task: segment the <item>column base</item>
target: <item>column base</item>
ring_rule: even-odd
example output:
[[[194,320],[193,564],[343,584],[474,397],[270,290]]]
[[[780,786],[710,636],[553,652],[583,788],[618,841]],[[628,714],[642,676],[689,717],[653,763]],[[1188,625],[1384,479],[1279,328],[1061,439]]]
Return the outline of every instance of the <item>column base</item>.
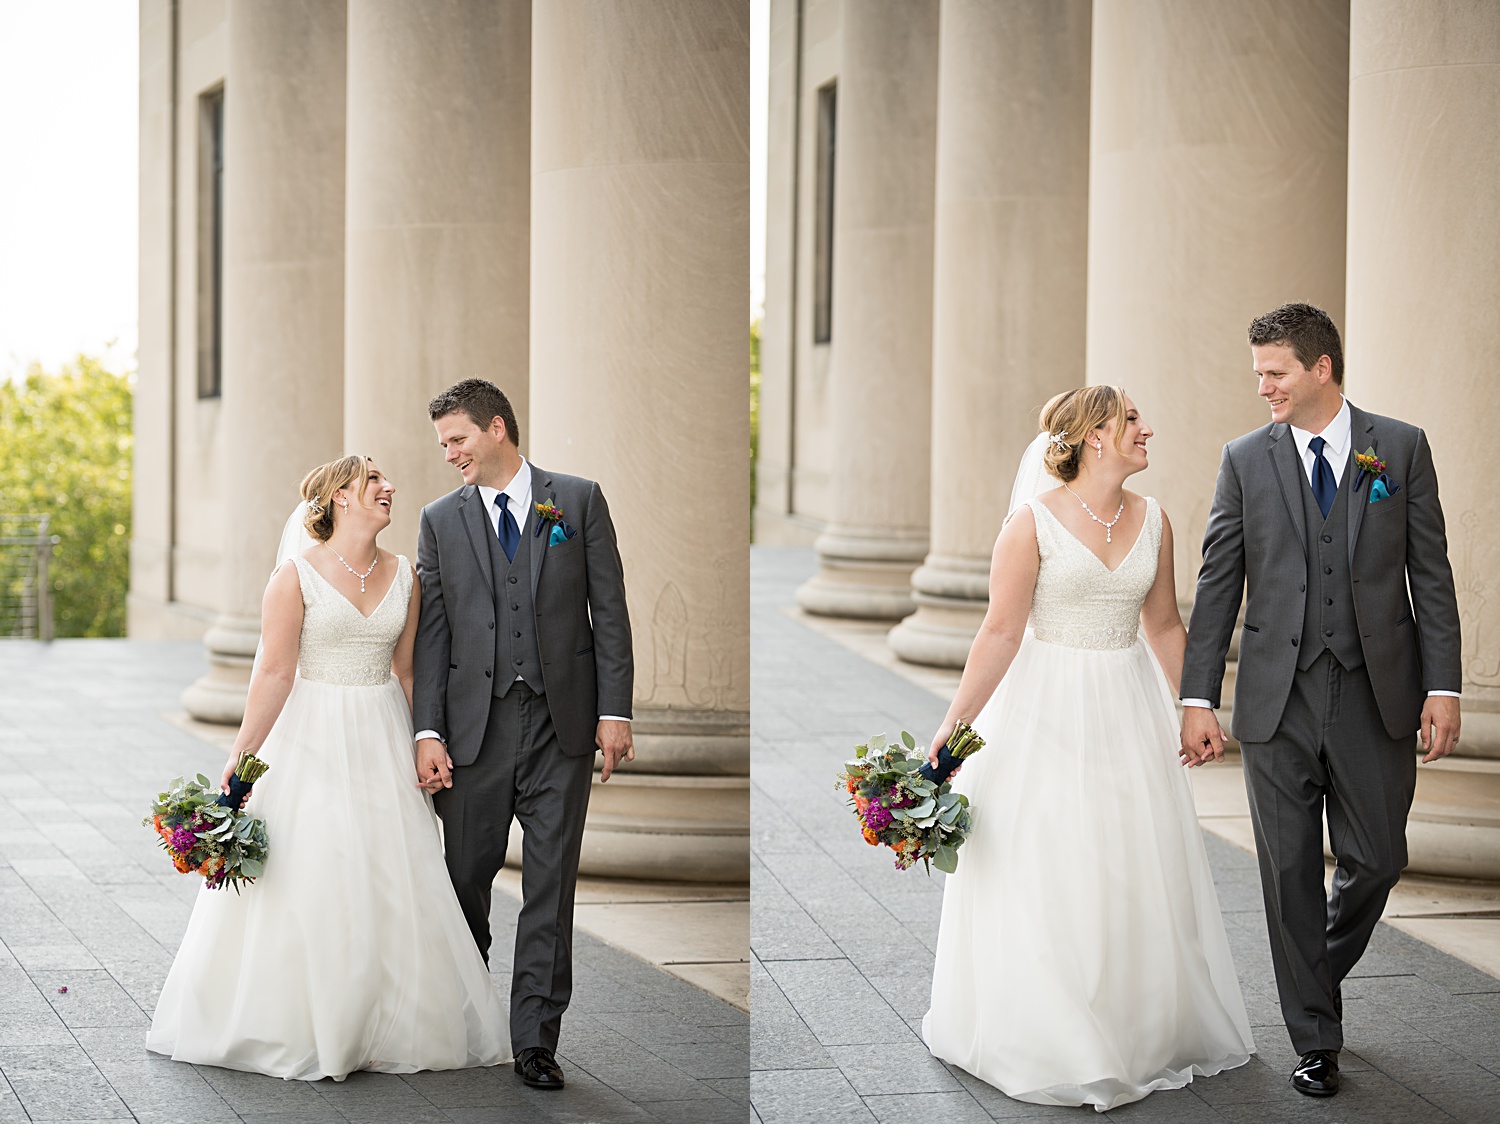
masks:
[[[749,881],[749,778],[667,776],[620,771],[606,783],[595,775],[583,840],[579,871],[582,875],[656,881],[723,883],[743,883]],[[507,865],[524,866],[524,834],[518,821],[511,823]]]
[[[875,620],[900,620],[916,610],[910,587],[912,574],[926,553],[926,533],[919,538],[908,532],[881,532],[835,527],[818,537],[814,544],[820,556],[820,571],[796,591],[796,601],[804,611],[817,615]]]
[[[210,723],[237,725],[243,721],[250,676],[260,636],[260,618],[225,615],[218,618],[203,636],[210,663],[209,671],[181,695],[182,705],[193,718]]]
[[[951,556],[929,555],[925,563],[912,574],[911,585],[916,611],[895,627],[888,636],[888,644],[898,657],[907,662],[943,668],[962,669],[988,606],[989,560]]]

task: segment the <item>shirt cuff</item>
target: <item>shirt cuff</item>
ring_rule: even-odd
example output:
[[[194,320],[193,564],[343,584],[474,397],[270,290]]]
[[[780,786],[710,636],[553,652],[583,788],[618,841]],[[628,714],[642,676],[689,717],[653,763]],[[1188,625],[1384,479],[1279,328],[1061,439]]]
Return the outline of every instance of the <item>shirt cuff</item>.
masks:
[[[1209,700],[1197,698],[1182,698],[1180,701],[1184,707],[1196,707],[1213,710],[1215,709]]]
[[[418,741],[429,738],[436,739],[446,744],[445,740],[435,730],[420,730],[414,736],[414,741]]]
[[[613,715],[600,715],[598,720],[603,721],[607,720],[614,721],[619,721],[629,723],[633,720],[632,719]]]
[[[1436,696],[1460,698],[1460,692],[1443,690],[1429,690],[1426,697],[1432,697]]]

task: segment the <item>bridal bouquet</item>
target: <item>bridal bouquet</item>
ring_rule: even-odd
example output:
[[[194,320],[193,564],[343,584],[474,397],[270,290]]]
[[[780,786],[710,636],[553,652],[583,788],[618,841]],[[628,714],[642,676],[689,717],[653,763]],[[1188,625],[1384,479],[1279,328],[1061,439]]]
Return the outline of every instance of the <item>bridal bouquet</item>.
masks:
[[[219,793],[202,773],[190,782],[176,777],[168,790],[159,794],[143,824],[153,827],[179,873],[196,872],[204,877],[207,888],[216,889],[232,886],[238,893],[240,883],[250,884],[262,873],[268,850],[265,822],[240,810],[239,803],[269,767],[257,757],[248,753],[241,757],[230,784],[230,794]]]
[[[957,852],[971,828],[971,815],[967,796],[952,792],[949,778],[965,758],[980,749],[985,742],[965,723],[959,723],[940,754],[937,769],[926,763],[911,734],[903,730],[900,745],[888,744],[884,735],[877,735],[857,747],[855,758],[845,764],[837,783],[848,792],[865,839],[871,846],[884,844],[895,852],[895,867],[906,871],[920,859],[930,872],[932,864],[948,874],[957,870]]]

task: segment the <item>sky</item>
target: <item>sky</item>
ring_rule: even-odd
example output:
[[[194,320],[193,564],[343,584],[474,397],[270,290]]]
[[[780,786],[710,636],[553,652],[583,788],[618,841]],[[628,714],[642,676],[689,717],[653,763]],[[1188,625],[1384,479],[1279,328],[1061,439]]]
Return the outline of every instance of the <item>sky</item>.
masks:
[[[103,358],[116,371],[134,368],[137,309],[137,95],[138,50],[137,5],[129,0],[0,0],[0,378],[21,374],[33,360],[51,369],[82,351]]]
[[[0,378],[19,376],[34,361],[51,370],[82,352],[103,357],[110,370],[133,369],[137,344],[138,54],[137,4],[129,0],[0,0]],[[765,137],[770,0],[751,0],[751,315],[757,314],[764,301]]]

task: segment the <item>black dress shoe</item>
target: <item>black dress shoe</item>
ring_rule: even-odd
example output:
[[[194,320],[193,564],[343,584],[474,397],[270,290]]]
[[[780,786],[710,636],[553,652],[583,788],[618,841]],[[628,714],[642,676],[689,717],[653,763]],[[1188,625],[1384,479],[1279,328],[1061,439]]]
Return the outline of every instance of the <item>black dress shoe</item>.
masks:
[[[533,1087],[545,1089],[560,1089],[564,1087],[564,1075],[551,1051],[543,1047],[531,1047],[522,1050],[516,1057],[514,1065],[515,1072],[522,1077],[526,1084]]]
[[[1302,1056],[1290,1079],[1297,1091],[1310,1096],[1333,1096],[1339,1089],[1339,1075],[1336,1051],[1312,1051]]]

